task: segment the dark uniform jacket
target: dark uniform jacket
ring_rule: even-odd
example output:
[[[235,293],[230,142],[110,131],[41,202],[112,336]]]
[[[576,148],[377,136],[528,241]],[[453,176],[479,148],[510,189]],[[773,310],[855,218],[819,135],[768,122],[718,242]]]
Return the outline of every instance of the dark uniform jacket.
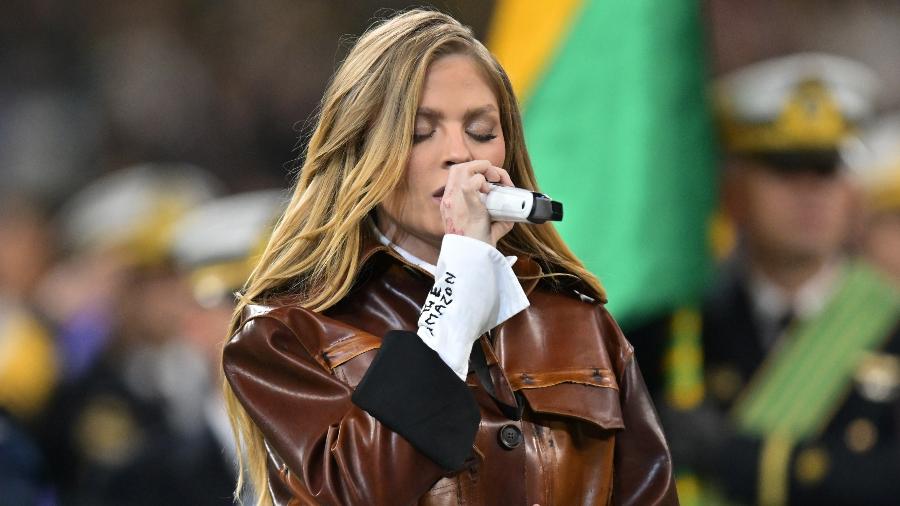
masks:
[[[603,305],[568,289],[552,289],[546,282],[523,278],[540,273],[537,263],[521,257],[514,266],[532,305],[479,340],[472,351],[473,370],[464,384],[414,332],[423,303],[435,280],[428,274],[408,264],[391,251],[370,241],[363,249],[356,286],[343,301],[321,314],[307,310],[285,298],[271,305],[248,307],[243,324],[224,350],[224,371],[235,393],[265,437],[269,458],[269,485],[276,504],[407,505],[482,505],[677,504],[668,448],[630,347]]]
[[[183,434],[168,422],[163,398],[138,394],[126,379],[122,364],[125,360],[121,354],[108,350],[87,373],[74,383],[65,385],[55,396],[43,418],[39,433],[58,501],[61,505],[120,506],[167,505],[176,506],[235,505],[232,496],[236,474],[223,448],[206,427],[197,433]]]
[[[821,435],[791,446],[781,463],[787,504],[867,505],[900,504],[900,361],[900,328],[895,324],[890,335],[857,368],[857,372],[839,396],[835,397],[831,418],[825,421]],[[737,268],[726,271],[705,305],[703,324],[704,359],[709,403],[724,416],[729,414],[735,401],[759,369],[769,352],[763,348],[746,283]],[[722,443],[716,452],[705,452],[705,468],[712,469],[728,495],[748,504],[758,503],[760,487],[778,486],[773,483],[761,483],[766,465],[766,438],[731,434]],[[830,374],[826,364],[810,374]]]

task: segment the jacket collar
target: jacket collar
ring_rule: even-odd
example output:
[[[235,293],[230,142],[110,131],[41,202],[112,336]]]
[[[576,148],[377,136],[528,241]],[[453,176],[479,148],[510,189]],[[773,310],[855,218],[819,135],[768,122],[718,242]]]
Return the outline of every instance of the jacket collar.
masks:
[[[370,222],[368,226],[363,226],[362,241],[357,266],[356,276],[370,263],[380,257],[385,256],[425,276],[433,278],[432,274],[408,261],[390,247],[386,246],[379,241],[372,229],[375,225]],[[520,282],[526,295],[531,293],[538,283],[542,270],[538,263],[528,256],[518,255],[517,260],[513,265],[513,270]]]

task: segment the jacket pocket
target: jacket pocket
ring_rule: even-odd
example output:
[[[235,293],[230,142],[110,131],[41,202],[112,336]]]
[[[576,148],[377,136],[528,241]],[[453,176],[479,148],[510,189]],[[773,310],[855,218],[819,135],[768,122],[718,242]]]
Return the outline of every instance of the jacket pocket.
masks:
[[[374,358],[372,351],[380,348],[382,339],[369,333],[361,332],[341,339],[330,344],[321,353],[322,360],[333,372],[337,377],[350,386],[355,388],[365,373]]]
[[[613,372],[603,368],[583,368],[552,371],[506,373],[511,387],[524,395],[533,411],[541,413],[556,414],[580,419],[605,429],[624,429],[618,385]]]

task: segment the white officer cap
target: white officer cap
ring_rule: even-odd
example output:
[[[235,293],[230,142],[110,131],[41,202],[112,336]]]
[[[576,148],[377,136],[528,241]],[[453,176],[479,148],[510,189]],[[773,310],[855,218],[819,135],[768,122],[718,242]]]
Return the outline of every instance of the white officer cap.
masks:
[[[280,190],[262,190],[232,195],[209,201],[185,214],[175,227],[171,249],[176,264],[189,275],[196,299],[204,306],[211,306],[220,302],[233,291],[242,287],[252,270],[256,256],[261,252],[275,222],[283,210],[288,200],[286,193]]]
[[[716,105],[726,150],[736,153],[825,152],[836,153],[841,142],[852,132],[859,123],[871,117],[881,85],[878,76],[864,64],[843,57],[820,53],[802,53],[763,61],[740,69],[719,79],[715,86]]]
[[[219,192],[220,184],[210,173],[196,166],[184,163],[144,163],[113,172],[96,180],[73,196],[63,207],[61,213],[62,231],[65,243],[75,250],[119,249],[139,264],[154,263],[165,259],[173,225],[178,218],[193,206],[210,199]]]
[[[900,209],[900,110],[882,117],[865,128],[860,134],[849,139],[843,144],[841,153],[844,161],[863,190],[867,207],[873,211],[893,209]]]

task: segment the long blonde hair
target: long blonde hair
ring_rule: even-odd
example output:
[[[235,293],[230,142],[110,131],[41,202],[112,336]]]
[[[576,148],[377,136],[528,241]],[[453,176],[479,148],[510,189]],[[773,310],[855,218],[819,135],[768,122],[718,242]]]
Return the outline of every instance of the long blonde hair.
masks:
[[[314,311],[323,311],[338,302],[349,292],[356,274],[367,217],[404,182],[404,171],[411,148],[416,110],[429,63],[447,54],[467,54],[482,68],[497,97],[507,154],[504,167],[518,187],[537,190],[536,182],[525,146],[520,114],[508,77],[490,53],[473,35],[470,29],[446,14],[415,8],[378,23],[361,36],[334,75],[322,99],[318,118],[290,201],[269,240],[238,301],[229,334],[237,332],[245,307],[277,293],[291,292],[297,302]],[[588,294],[603,299],[603,289],[563,242],[552,225],[516,227],[499,242],[498,248],[506,254],[531,256],[541,264],[547,276],[577,277]],[[266,452],[262,433],[240,404],[226,381],[224,387],[228,411],[236,438],[243,451],[239,451],[241,472],[236,493],[240,493],[245,470],[257,493],[257,504],[272,504],[267,485]]]

